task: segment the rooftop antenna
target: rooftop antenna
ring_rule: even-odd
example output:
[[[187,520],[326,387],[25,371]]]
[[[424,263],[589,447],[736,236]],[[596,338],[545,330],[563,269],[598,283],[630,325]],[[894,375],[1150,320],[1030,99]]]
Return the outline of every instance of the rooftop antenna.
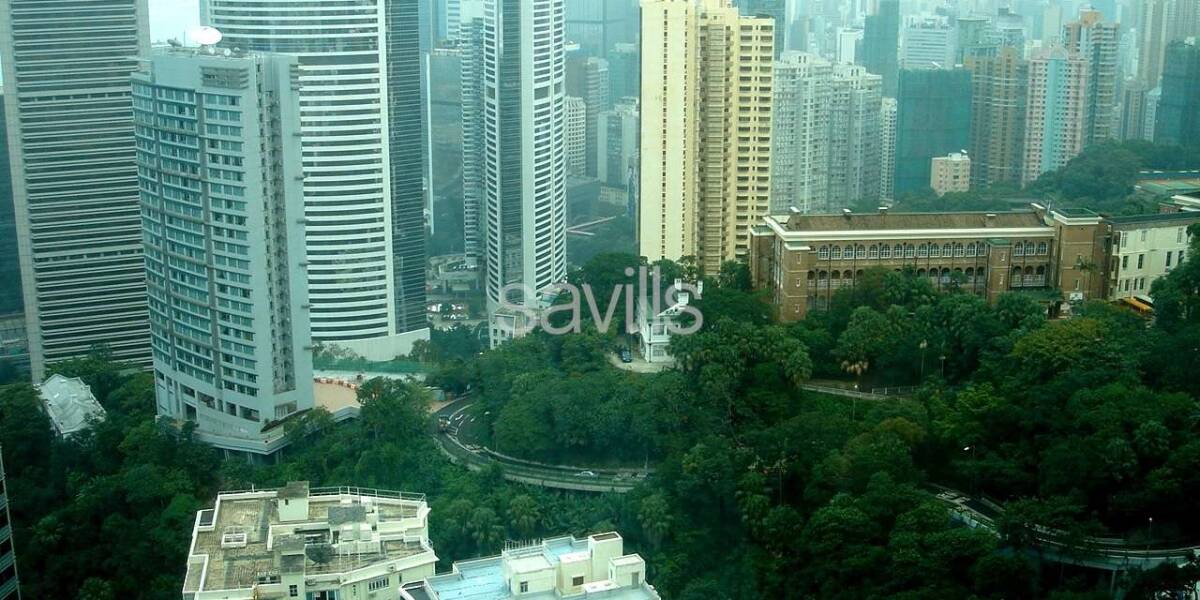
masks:
[[[222,40],[223,36],[221,32],[215,28],[208,26],[201,26],[189,30],[188,35],[189,40],[201,46],[208,47],[218,44]]]

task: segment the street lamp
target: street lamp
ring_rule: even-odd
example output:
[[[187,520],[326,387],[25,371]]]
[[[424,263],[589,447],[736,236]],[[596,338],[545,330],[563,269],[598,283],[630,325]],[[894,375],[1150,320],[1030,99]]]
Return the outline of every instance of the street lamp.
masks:
[[[919,345],[921,351],[920,374],[920,380],[923,381],[924,379],[926,350],[928,346],[927,340],[922,340]]]
[[[962,448],[962,452],[971,452],[972,466],[972,483],[971,490],[972,494],[977,494],[978,465],[977,460],[977,445],[967,445]]]
[[[1146,552],[1148,553],[1150,548],[1151,540],[1152,542],[1153,522],[1154,522],[1153,517],[1148,517],[1148,530],[1146,546]]]

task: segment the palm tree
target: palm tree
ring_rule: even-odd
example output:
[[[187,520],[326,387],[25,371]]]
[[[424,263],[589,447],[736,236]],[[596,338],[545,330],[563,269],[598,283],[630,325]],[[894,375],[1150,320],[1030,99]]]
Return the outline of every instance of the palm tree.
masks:
[[[672,518],[669,503],[662,494],[654,494],[642,500],[638,516],[639,522],[646,537],[651,546],[657,549],[666,538],[672,526]]]
[[[531,537],[535,534],[541,523],[541,516],[538,504],[531,496],[524,494],[515,497],[509,502],[508,513],[509,520],[518,534],[526,538]]]

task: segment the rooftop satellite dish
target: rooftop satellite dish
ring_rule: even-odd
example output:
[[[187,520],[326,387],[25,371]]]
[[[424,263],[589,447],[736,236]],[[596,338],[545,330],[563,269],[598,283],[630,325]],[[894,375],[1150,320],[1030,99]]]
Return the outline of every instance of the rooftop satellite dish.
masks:
[[[223,36],[221,32],[215,28],[207,26],[202,26],[190,30],[188,36],[191,41],[203,46],[209,46],[217,44],[221,41]]]

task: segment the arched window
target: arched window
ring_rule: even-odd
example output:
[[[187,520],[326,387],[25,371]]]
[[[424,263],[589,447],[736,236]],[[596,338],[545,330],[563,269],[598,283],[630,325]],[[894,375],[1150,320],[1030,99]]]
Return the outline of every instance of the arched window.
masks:
[[[1035,245],[1031,242],[1025,242],[1025,252],[1027,256],[1031,256],[1035,255]]]
[[[1038,255],[1044,255],[1048,254],[1048,246],[1047,242],[1041,242],[1038,244],[1037,251]]]
[[[937,244],[931,244],[929,250],[929,256],[933,258],[937,258],[941,257],[941,247]]]
[[[853,279],[853,275],[852,271],[848,270],[845,270],[843,274],[843,280],[849,280]]]
[[[915,246],[911,245],[905,245],[905,258],[915,258]]]
[[[835,281],[837,281],[841,279],[841,271],[835,270],[831,272],[831,279]]]
[[[868,259],[879,259],[879,247],[876,245],[871,245],[868,251]]]
[[[904,254],[903,246],[897,243],[894,247],[894,258],[903,258]]]
[[[1043,266],[1038,266],[1035,271],[1037,275],[1041,276],[1045,274],[1045,267]]]
[[[976,245],[973,241],[972,243],[968,244],[966,248],[966,256],[971,257],[976,256]]]
[[[956,257],[963,257],[965,254],[965,248],[963,244],[959,243],[955,244],[954,251]]]
[[[1034,272],[1032,267],[1026,266],[1024,269],[1024,275],[1029,276],[1033,276]]]
[[[919,268],[916,273],[918,277],[924,277],[926,274],[926,270],[923,268]]]
[[[842,251],[840,246],[833,246],[831,252],[831,258],[834,260],[840,260],[842,257]]]
[[[856,249],[856,259],[867,259],[867,248],[863,245],[858,245]]]
[[[1019,242],[1013,245],[1013,256],[1015,257],[1024,256],[1024,244]]]
[[[929,256],[929,244],[920,244],[917,249],[917,258],[925,258]]]
[[[945,244],[942,248],[942,256],[947,258],[951,257],[953,252],[951,244]]]
[[[885,259],[890,259],[892,256],[892,250],[890,245],[885,244],[880,247],[880,258]]]
[[[818,280],[820,281],[824,281],[828,279],[830,274],[826,271],[823,270],[818,273]]]
[[[807,278],[810,282],[816,278],[816,273],[810,270],[807,274]]]
[[[830,254],[830,250],[828,246],[821,246],[818,251],[818,258],[822,260],[827,260]]]

